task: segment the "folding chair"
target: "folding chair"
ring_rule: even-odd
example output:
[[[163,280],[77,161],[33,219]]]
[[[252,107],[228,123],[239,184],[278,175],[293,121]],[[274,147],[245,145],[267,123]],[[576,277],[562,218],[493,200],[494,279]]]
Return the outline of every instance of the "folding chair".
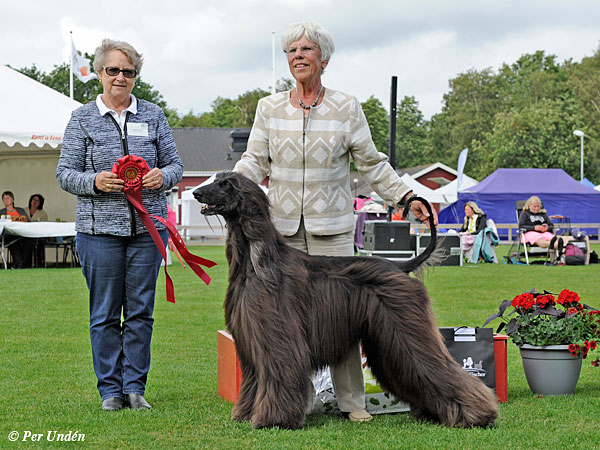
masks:
[[[518,234],[518,242],[515,257],[517,263],[521,263],[524,255],[526,265],[530,265],[530,258],[544,258],[546,264],[550,257],[551,248],[542,248],[534,244],[526,243],[524,239],[525,229],[519,229]],[[519,219],[526,201],[516,201],[515,203],[517,223],[519,222]]]

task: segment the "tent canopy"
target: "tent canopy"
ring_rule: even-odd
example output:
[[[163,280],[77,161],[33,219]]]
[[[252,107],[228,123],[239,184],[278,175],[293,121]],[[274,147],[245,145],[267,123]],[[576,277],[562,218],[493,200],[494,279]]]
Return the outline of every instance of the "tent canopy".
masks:
[[[200,228],[185,230],[185,238],[202,238],[206,237],[217,238],[222,238],[226,236],[225,221],[223,217],[218,215],[207,216],[201,214],[201,204],[193,197],[193,192],[198,188],[214,182],[216,175],[214,174],[199,185],[181,192],[181,224],[185,226],[195,226]],[[267,195],[268,189],[264,186],[259,184],[259,186]]]
[[[0,143],[4,143],[11,148],[16,142],[25,147],[35,144],[38,148],[47,144],[56,149],[62,141],[63,133],[72,111],[82,104],[4,65],[0,65],[0,97],[4,106],[0,111]]]
[[[59,146],[62,141],[64,131],[73,110],[82,105],[68,97],[4,65],[0,65],[0,96],[3,105],[0,111],[0,191],[9,190],[15,194],[15,205],[21,207],[27,207],[29,196],[35,193],[45,196],[44,210],[48,213],[50,222],[59,219],[65,221],[74,221],[76,197],[62,190],[56,180],[56,168],[59,156]]]
[[[461,223],[464,219],[464,205],[469,201],[475,201],[486,214],[497,223],[517,223],[515,207],[515,201],[528,199],[531,195],[537,195],[542,201],[549,215],[561,215],[570,217],[571,223],[600,223],[600,192],[582,184],[571,177],[561,169],[499,169],[474,186],[460,190],[458,196],[458,201],[439,212],[439,223]]]

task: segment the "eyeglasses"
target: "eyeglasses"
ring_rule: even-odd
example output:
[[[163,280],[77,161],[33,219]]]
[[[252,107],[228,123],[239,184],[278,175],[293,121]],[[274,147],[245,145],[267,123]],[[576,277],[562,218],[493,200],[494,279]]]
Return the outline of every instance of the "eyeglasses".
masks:
[[[298,50],[302,56],[306,55],[310,53],[314,50],[321,47],[316,45],[314,46],[313,46],[291,47],[286,50],[284,50],[284,53],[289,57],[294,56]]]
[[[135,78],[137,75],[137,70],[133,69],[122,69],[115,67],[107,67],[103,66],[103,68],[108,76],[118,76],[119,73],[122,72],[124,77],[127,78]]]

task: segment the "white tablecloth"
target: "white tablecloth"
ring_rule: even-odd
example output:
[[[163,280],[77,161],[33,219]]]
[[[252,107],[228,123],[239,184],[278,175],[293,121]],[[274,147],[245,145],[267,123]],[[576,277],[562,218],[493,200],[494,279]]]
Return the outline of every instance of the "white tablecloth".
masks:
[[[75,222],[0,222],[0,235],[4,232],[8,234],[34,238],[49,237],[62,237],[75,236]]]

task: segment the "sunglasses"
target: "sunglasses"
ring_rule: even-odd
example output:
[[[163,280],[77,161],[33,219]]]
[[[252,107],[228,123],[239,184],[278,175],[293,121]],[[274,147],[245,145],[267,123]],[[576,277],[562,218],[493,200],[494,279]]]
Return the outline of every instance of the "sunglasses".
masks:
[[[115,67],[106,67],[102,66],[108,76],[118,76],[119,73],[122,72],[124,77],[127,78],[135,78],[137,75],[137,70],[133,69],[122,69]]]

